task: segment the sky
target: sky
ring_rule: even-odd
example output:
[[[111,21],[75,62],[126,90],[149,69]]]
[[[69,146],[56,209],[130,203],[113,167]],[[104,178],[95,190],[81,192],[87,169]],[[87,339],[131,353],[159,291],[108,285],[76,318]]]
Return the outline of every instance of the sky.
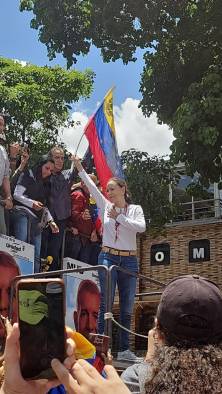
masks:
[[[88,55],[79,57],[77,63],[74,67],[81,71],[87,68],[91,68],[96,74],[92,96],[88,99],[81,99],[78,103],[74,103],[71,116],[74,120],[82,122],[80,126],[76,126],[75,129],[65,129],[61,130],[60,134],[62,141],[66,143],[67,147],[70,152],[74,153],[79,140],[83,132],[83,129],[90,115],[92,115],[110,87],[115,86],[114,95],[114,111],[117,142],[119,152],[133,148],[143,151],[147,151],[151,155],[162,155],[169,154],[169,148],[173,139],[172,133],[166,125],[158,125],[155,113],[148,118],[145,118],[138,106],[141,98],[139,90],[140,84],[140,75],[143,69],[143,54],[141,50],[137,52],[138,60],[134,63],[130,63],[126,66],[119,60],[114,63],[103,63],[99,50],[93,47]],[[32,12],[19,12],[19,0],[0,0],[0,13],[1,17],[0,32],[0,56],[29,62],[40,66],[47,65],[59,65],[66,68],[66,61],[60,54],[51,63],[48,59],[46,47],[38,39],[38,32],[30,28],[30,21],[32,17]],[[82,155],[87,147],[87,143],[84,138],[79,148],[78,154]]]

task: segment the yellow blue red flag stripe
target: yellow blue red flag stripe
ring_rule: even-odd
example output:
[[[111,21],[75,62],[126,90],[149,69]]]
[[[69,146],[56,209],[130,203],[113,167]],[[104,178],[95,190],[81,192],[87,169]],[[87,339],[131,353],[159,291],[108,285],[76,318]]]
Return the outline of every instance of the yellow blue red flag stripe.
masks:
[[[101,185],[104,190],[106,189],[107,182],[111,177],[115,177],[124,178],[120,157],[119,158],[117,147],[115,133],[115,129],[113,111],[113,92],[114,91],[110,90],[105,97],[103,102],[100,106],[96,112],[91,118],[88,123],[85,129],[85,134],[89,142],[90,149],[93,156],[96,169]]]

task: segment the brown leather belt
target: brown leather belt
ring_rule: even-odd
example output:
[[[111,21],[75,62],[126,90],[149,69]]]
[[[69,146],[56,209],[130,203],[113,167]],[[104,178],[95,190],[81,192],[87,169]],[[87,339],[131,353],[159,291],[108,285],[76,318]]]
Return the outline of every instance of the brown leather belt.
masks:
[[[103,253],[104,252],[109,253],[114,255],[125,256],[136,256],[136,251],[134,250],[120,250],[113,248],[111,248],[104,246],[102,248]]]

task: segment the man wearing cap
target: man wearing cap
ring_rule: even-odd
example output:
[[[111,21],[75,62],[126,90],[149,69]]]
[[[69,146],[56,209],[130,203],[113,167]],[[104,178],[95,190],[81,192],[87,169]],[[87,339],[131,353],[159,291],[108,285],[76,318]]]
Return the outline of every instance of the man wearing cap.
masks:
[[[70,257],[92,265],[97,265],[97,259],[93,258],[92,257],[93,246],[99,242],[100,236],[100,229],[101,223],[100,219],[94,220],[95,216],[94,211],[97,208],[91,199],[89,191],[83,181],[82,181],[77,184],[73,185],[71,195],[71,215],[69,219],[69,231],[66,236],[65,253],[65,257]],[[91,179],[97,184],[98,182],[96,177],[94,174],[90,174]],[[98,255],[100,250],[98,249]]]
[[[10,171],[10,166],[7,153],[4,146],[3,145],[6,140],[4,129],[5,128],[5,124],[3,116],[0,116],[0,187],[1,191],[3,194],[3,199],[1,199],[0,208],[0,234],[6,234],[6,227],[4,213],[4,208],[6,209],[10,209],[13,207],[12,200],[10,185],[9,177]]]
[[[135,365],[122,376],[123,380],[129,383],[133,381],[130,376],[137,377],[141,394],[163,394],[169,393],[188,394],[192,393],[199,394],[203,394],[222,393],[222,295],[217,285],[209,280],[196,275],[185,275],[177,278],[171,281],[166,287],[162,295],[157,311],[157,316],[154,330],[152,331],[153,341],[157,341],[153,355],[149,359],[144,370],[144,362],[141,367]]]

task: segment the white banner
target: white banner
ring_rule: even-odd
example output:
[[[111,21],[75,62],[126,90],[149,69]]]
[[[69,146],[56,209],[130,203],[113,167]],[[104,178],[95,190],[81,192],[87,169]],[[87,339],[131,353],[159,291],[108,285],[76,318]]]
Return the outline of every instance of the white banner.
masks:
[[[15,260],[19,267],[21,274],[25,275],[28,274],[32,274],[34,269],[34,246],[16,239],[14,237],[10,237],[5,235],[0,235],[0,250],[1,252],[5,252],[12,256]]]

